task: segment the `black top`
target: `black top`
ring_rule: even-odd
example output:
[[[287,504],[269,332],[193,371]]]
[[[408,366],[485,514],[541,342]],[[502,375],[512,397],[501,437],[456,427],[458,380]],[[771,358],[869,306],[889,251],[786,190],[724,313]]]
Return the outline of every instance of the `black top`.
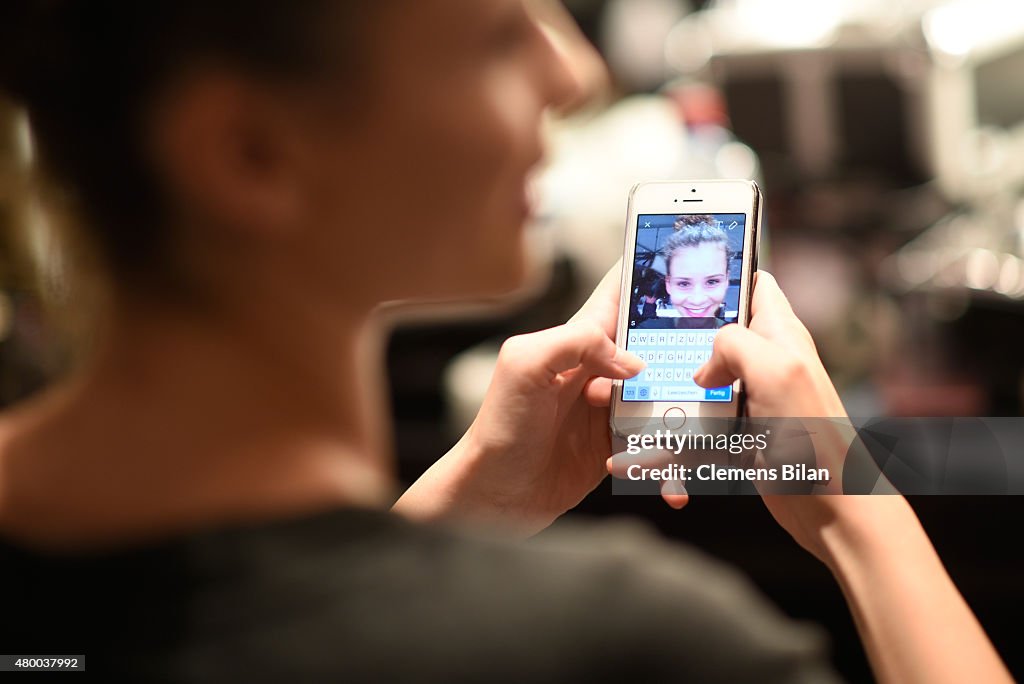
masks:
[[[218,681],[494,681],[827,682],[836,681],[825,660],[825,641],[818,629],[787,620],[734,571],[690,549],[665,543],[637,524],[565,525],[522,545],[411,523],[382,511],[344,510],[310,517],[206,532],[129,550],[55,556],[0,543],[0,581],[3,588],[0,654],[85,654],[86,672],[108,678],[193,682]]]

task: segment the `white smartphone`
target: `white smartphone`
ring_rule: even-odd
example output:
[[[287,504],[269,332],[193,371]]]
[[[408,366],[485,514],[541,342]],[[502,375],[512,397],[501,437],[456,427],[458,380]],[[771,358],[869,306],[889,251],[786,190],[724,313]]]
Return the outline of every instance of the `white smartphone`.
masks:
[[[729,323],[748,325],[753,278],[757,262],[762,196],[755,182],[746,180],[705,180],[640,183],[630,191],[624,250],[617,344],[641,357],[648,367],[635,377],[613,383],[611,410],[611,430],[619,438],[656,427],[699,429],[702,418],[736,418],[743,410],[743,395],[739,381],[729,386],[707,389],[693,382],[693,373],[709,358],[718,329]]]

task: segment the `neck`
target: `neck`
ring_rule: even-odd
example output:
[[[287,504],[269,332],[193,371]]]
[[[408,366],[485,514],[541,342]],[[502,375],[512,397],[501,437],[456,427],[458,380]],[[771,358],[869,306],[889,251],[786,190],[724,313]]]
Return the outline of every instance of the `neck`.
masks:
[[[367,311],[334,312],[309,300],[269,289],[262,292],[242,292],[205,307],[163,306],[123,297],[113,308],[107,334],[78,376],[38,408],[36,426],[22,442],[33,447],[33,458],[19,458],[16,439],[5,463],[11,496],[4,496],[3,519],[41,540],[59,543],[146,537],[219,523],[275,517],[347,505],[382,507],[389,502],[391,477],[383,385],[381,333]]]

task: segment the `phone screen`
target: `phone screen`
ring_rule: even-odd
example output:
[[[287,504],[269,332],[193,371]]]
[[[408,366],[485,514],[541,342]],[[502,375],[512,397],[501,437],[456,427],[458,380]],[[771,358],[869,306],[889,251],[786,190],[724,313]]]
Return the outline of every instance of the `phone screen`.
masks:
[[[714,338],[720,327],[738,320],[745,219],[745,214],[641,214],[638,218],[630,291],[626,348],[643,359],[647,365],[646,370],[622,383],[622,401],[729,402],[733,399],[733,386],[706,389],[693,382],[693,374],[710,356]]]

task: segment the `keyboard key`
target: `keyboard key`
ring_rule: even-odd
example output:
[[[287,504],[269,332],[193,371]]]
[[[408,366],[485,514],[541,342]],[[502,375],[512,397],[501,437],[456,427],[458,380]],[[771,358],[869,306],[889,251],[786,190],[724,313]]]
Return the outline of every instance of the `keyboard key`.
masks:
[[[705,400],[710,401],[731,401],[731,396],[732,386],[726,386],[726,387],[706,389],[705,388],[704,395]]]

